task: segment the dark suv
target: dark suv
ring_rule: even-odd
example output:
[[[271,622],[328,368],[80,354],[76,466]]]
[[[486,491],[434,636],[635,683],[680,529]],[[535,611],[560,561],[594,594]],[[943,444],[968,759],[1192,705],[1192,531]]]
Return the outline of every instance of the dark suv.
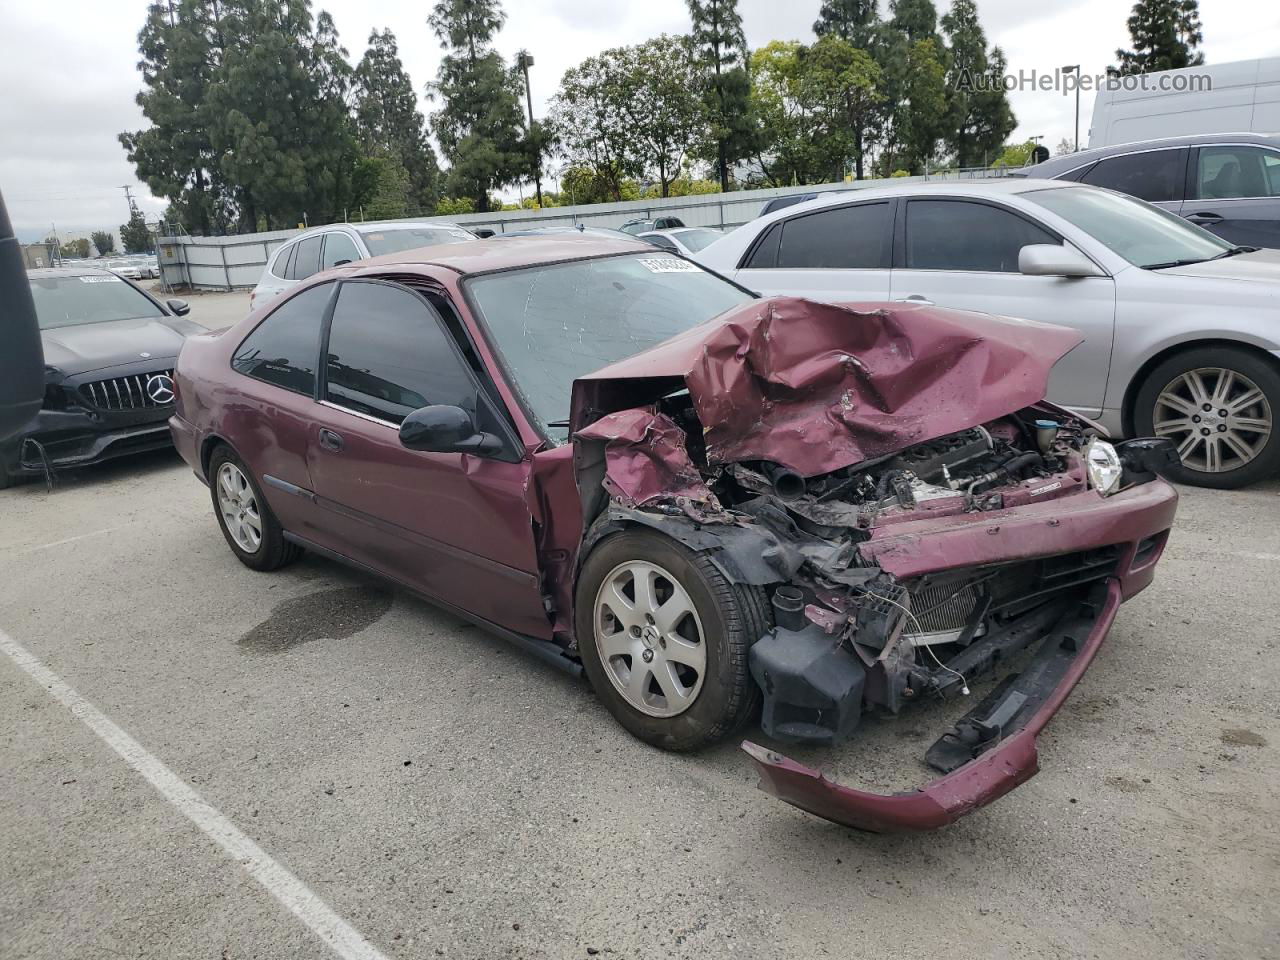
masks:
[[[1176,213],[1234,244],[1261,247],[1280,247],[1280,138],[1247,133],[1188,136],[1115,145],[1057,157],[1018,172],[1028,177],[1071,180],[1124,192]]]

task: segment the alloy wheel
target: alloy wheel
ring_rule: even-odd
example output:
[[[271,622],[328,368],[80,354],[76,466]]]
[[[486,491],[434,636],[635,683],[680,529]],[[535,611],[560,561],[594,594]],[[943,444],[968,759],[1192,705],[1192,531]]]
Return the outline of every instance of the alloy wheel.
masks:
[[[253,489],[245,475],[234,463],[226,462],[219,468],[217,478],[217,496],[224,526],[238,546],[247,553],[255,553],[262,545],[262,519]]]
[[[694,703],[703,685],[708,658],[702,626],[690,595],[670,572],[649,561],[631,560],[618,565],[603,580],[595,598],[593,618],[600,657],[610,682],[632,707],[650,716],[664,718],[679,715]]]
[[[1267,444],[1273,425],[1273,414],[1265,394],[1252,380],[1235,370],[1217,367],[1205,367],[1186,371],[1167,384],[1156,398],[1153,419],[1155,435],[1173,440],[1184,465],[1189,469],[1209,473],[1221,473],[1239,469],[1257,458]]]

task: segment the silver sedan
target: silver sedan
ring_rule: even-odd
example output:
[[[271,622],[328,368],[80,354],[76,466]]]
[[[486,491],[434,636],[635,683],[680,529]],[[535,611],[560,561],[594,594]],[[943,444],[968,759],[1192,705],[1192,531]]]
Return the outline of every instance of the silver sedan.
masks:
[[[927,303],[1067,325],[1081,331],[1086,340],[1055,366],[1049,399],[1101,422],[1113,435],[1169,436],[1177,445],[1183,462],[1173,478],[1202,486],[1234,488],[1280,472],[1280,438],[1274,428],[1280,393],[1280,251],[1235,246],[1170,213],[1121,193],[1063,181],[1007,179],[902,185],[826,195],[757,219],[693,255],[698,261],[765,295],[795,295],[836,302],[892,300]]]

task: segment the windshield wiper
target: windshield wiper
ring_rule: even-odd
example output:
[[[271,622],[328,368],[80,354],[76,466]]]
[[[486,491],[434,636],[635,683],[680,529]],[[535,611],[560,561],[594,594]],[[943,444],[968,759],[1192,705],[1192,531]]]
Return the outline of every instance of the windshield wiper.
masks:
[[[1235,246],[1209,259],[1216,260],[1222,259],[1240,254],[1247,253],[1257,252],[1260,248],[1251,246]]]
[[[569,420],[565,420],[546,422],[545,426],[552,428],[556,428],[567,429],[571,425]]]
[[[1150,264],[1142,265],[1141,269],[1154,270],[1192,265],[1206,262],[1213,258],[1188,258]]]

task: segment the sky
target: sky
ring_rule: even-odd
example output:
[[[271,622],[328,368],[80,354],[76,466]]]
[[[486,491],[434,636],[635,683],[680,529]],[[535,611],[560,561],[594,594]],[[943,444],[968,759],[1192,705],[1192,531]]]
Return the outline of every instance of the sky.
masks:
[[[0,0],[0,91],[0,188],[21,239],[41,240],[55,225],[60,234],[117,228],[129,216],[124,188],[127,184],[149,220],[158,216],[165,207],[137,180],[116,134],[146,126],[134,98],[141,86],[135,37],[145,18],[147,0],[60,0],[55,4]],[[541,117],[565,70],[600,50],[689,29],[685,0],[506,0],[508,20],[495,45],[509,59],[522,47],[536,57],[531,76],[535,114]],[[977,0],[988,41],[1004,48],[1012,72],[1036,70],[1042,73],[1068,63],[1081,63],[1085,74],[1101,74],[1128,37],[1125,23],[1131,4],[1119,0]],[[329,10],[353,62],[360,57],[372,28],[391,27],[398,40],[401,57],[429,112],[424,90],[438,68],[441,51],[425,20],[431,0],[316,0],[314,8]],[[1280,54],[1280,5],[1256,0],[1200,0],[1205,53],[1210,64]],[[754,49],[776,38],[809,41],[820,0],[738,0],[749,45]],[[1028,90],[1010,94],[1019,123],[1011,140],[1040,135],[1050,147],[1073,135],[1075,95]],[[1093,94],[1081,94],[1081,139],[1086,144]],[[935,0],[941,14],[948,0]]]

